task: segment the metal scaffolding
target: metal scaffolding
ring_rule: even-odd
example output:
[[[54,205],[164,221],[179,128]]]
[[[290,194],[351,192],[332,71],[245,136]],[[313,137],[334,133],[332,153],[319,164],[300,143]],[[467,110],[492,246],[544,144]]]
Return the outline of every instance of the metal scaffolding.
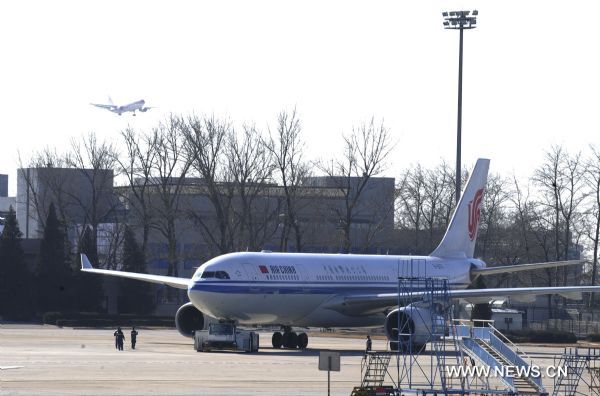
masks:
[[[397,386],[400,393],[417,393],[421,395],[432,394],[464,394],[468,393],[464,379],[450,378],[447,374],[447,365],[462,366],[463,356],[452,322],[453,312],[448,293],[448,280],[444,278],[400,277],[398,281],[398,307],[403,307],[403,311],[411,314],[398,314],[397,328],[393,330],[397,336],[397,342],[391,342],[391,348],[396,350],[396,356]],[[426,328],[426,335],[415,334],[415,327]],[[431,350],[426,351],[427,344]]]
[[[393,337],[397,341],[390,341],[390,346],[396,353],[396,376],[397,394],[442,395],[515,395],[514,387],[492,389],[487,378],[451,375],[451,369],[463,368],[477,364],[467,352],[463,342],[465,337],[469,339],[477,330],[454,321],[454,308],[449,297],[449,286],[447,278],[417,277],[398,277],[398,303],[397,328],[394,328]]]
[[[554,360],[554,368],[564,368],[567,372],[563,374],[559,373],[554,378],[554,387],[553,396],[566,395],[570,396],[581,395],[600,395],[600,349],[592,348],[565,348],[564,353]]]

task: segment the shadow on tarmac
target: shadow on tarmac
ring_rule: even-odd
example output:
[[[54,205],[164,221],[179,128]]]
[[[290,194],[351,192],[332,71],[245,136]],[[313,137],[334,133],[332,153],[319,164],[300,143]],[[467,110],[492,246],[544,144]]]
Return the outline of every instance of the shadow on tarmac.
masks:
[[[253,352],[251,353],[239,351],[217,350],[213,350],[205,353],[222,353],[245,354],[254,355],[283,356],[313,356],[318,357],[321,351],[326,351],[339,352],[341,356],[353,356],[351,357],[362,356],[365,354],[364,350],[347,350],[325,349],[314,349],[308,348],[303,350],[283,349],[276,349],[272,347],[261,347],[258,352]],[[430,351],[424,351],[419,354],[419,356],[429,356],[434,357],[438,355],[443,356],[450,357],[459,355],[457,351],[441,351],[437,353]],[[392,356],[396,356],[396,351],[379,351],[382,352],[389,352]],[[400,354],[401,359],[402,358],[407,355]]]
[[[238,351],[218,350],[213,350],[205,353],[229,353],[258,356],[262,355],[269,356],[313,356],[318,357],[321,351],[328,351],[339,352],[341,356],[364,356],[364,350],[346,350],[324,349],[312,349],[308,348],[303,350],[281,349],[277,349],[270,347],[261,347],[258,352],[250,352],[252,353]]]

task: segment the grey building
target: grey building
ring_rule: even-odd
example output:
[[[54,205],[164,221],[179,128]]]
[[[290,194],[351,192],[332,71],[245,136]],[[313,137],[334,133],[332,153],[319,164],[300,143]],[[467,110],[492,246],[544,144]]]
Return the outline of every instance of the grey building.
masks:
[[[15,197],[8,197],[8,175],[0,174],[0,217],[3,217],[7,215],[11,206],[16,212],[16,201]]]
[[[17,192],[16,203],[17,219],[25,238],[40,238],[43,232],[43,225],[47,216],[49,205],[53,203],[59,217],[71,225],[96,225],[100,223],[111,222],[117,203],[113,190],[113,170],[105,170],[62,168],[22,168],[17,170]]]
[[[8,175],[4,174],[0,174],[0,197],[8,197]]]

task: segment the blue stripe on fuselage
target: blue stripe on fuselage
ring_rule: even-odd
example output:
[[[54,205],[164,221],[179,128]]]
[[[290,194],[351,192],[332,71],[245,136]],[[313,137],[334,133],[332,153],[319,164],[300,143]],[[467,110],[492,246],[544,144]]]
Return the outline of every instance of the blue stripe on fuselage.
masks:
[[[393,293],[398,291],[398,286],[394,283],[370,283],[358,282],[328,283],[318,284],[316,283],[304,284],[293,283],[295,284],[285,285],[280,283],[268,282],[228,281],[209,282],[203,281],[193,283],[189,291],[196,291],[217,293],[240,294],[347,294],[352,292],[361,293],[369,292],[384,293]],[[467,284],[450,284],[449,289],[465,288]],[[425,288],[415,288],[412,292],[425,291]]]

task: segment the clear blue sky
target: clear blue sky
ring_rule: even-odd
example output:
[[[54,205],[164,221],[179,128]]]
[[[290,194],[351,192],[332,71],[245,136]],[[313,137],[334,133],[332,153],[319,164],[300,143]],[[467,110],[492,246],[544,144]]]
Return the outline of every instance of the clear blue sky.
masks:
[[[471,166],[478,156],[492,158],[491,171],[529,175],[551,144],[564,144],[571,150],[584,150],[589,143],[600,144],[599,112],[600,70],[597,21],[600,3],[588,1],[531,1],[525,2],[367,1],[115,1],[92,2],[62,1],[3,2],[0,26],[0,100],[3,155],[0,159],[0,173],[9,173],[14,194],[18,150],[25,159],[44,146],[65,147],[71,138],[91,131],[113,140],[124,127],[149,128],[170,112],[212,113],[265,128],[274,122],[279,110],[296,106],[301,117],[311,158],[328,157],[341,142],[341,133],[372,116],[384,120],[398,143],[387,176],[396,176],[400,169],[416,161],[431,165],[443,157],[453,164],[455,152],[458,32],[443,30],[441,11],[455,9],[479,9],[478,28],[465,33],[463,163]],[[90,106],[89,102],[102,102],[110,95],[116,103],[143,99],[156,109],[136,117],[120,116]]]

